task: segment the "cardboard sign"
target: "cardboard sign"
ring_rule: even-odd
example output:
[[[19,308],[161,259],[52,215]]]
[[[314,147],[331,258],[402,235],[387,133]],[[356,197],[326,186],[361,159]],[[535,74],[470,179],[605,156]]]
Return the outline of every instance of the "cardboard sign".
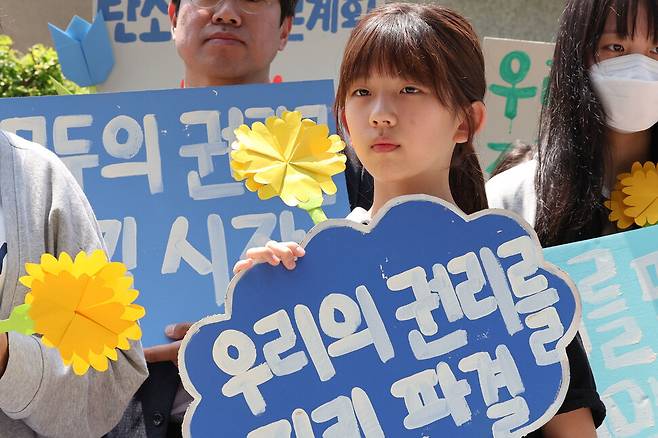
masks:
[[[167,12],[168,0],[147,0],[143,1],[121,0],[93,0],[94,15],[100,11],[105,18],[112,41],[116,64],[108,80],[99,86],[97,90],[107,92],[116,91],[143,90],[178,87],[183,77],[183,65],[175,50],[170,31],[171,25]],[[289,41],[284,51],[278,53],[271,68],[271,78],[285,82],[324,79],[336,80],[345,44],[359,17],[383,2],[382,0],[299,0]],[[149,66],[140,69],[135,66]]]
[[[279,199],[263,201],[231,177],[228,153],[237,125],[251,123],[287,109],[301,111],[304,116],[333,127],[330,106],[333,100],[333,85],[331,81],[312,82],[94,95],[5,99],[0,109],[0,128],[34,140],[54,150],[69,168],[85,191],[100,222],[111,258],[125,263],[134,275],[136,288],[141,291],[139,302],[148,312],[142,323],[145,346],[164,342],[164,326],[175,322],[195,321],[206,315],[221,312],[233,265],[249,247],[264,245],[269,239],[301,241],[312,223],[306,211],[288,207]],[[333,178],[338,186],[337,197],[328,199],[325,211],[329,217],[344,217],[349,210],[343,174]]]
[[[483,45],[486,72],[487,92],[485,99],[488,115],[486,127],[477,140],[477,147],[481,166],[487,175],[491,173],[501,155],[508,150],[516,140],[532,144],[536,143],[540,110],[545,98],[551,64],[553,58],[554,44],[485,37]]]
[[[305,241],[306,254],[293,270],[260,264],[234,278],[227,297],[227,314],[209,317],[194,325],[184,340],[179,357],[181,373],[186,389],[196,398],[184,417],[184,433],[188,436],[210,436],[220,429],[225,436],[272,437],[331,437],[474,436],[521,436],[541,426],[555,414],[565,396],[569,378],[565,347],[575,334],[581,310],[571,281],[552,265],[543,261],[541,248],[532,229],[503,210],[490,210],[466,217],[450,204],[428,196],[407,196],[390,201],[368,226],[346,220],[325,222],[312,229]]]
[[[351,32],[360,17],[377,6],[384,4],[384,0],[299,0],[297,6],[291,34],[286,48],[276,56],[272,65],[271,73],[273,78],[278,76],[284,81],[294,81],[314,79],[333,79],[337,85],[339,70],[345,46]]]
[[[98,91],[107,92],[149,90],[169,88],[178,88],[183,78],[183,64],[176,52],[171,33],[171,23],[167,14],[169,0],[146,0],[142,1],[124,0],[93,0],[93,16],[100,12],[103,16],[111,39],[115,62],[114,67],[107,81],[97,86]]]
[[[583,325],[580,330],[595,378],[598,391],[607,409],[606,421],[597,431],[599,437],[654,437],[658,418],[658,365],[657,361],[658,341],[658,228],[656,226],[546,249],[545,253],[546,259],[554,263],[567,272],[576,284],[581,295],[583,308]]]

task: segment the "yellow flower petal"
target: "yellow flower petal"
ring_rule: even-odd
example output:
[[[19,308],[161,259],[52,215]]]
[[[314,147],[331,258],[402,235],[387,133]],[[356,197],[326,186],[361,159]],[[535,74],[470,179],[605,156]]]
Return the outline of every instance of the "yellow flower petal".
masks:
[[[282,157],[291,157],[294,153],[297,142],[297,138],[302,128],[302,124],[301,113],[297,112],[284,112],[281,118],[275,117],[269,117],[266,124],[268,129],[270,130],[277,141],[278,150]]]
[[[280,194],[272,185],[259,185],[257,191],[259,198],[263,200],[266,200],[276,196]]]
[[[77,355],[74,355],[72,361],[72,366],[75,374],[81,376],[85,374],[88,370],[90,365],[89,364],[88,360],[85,359]]]
[[[43,281],[44,273],[39,264],[27,263],[25,267],[26,267],[26,271],[28,275],[21,277],[19,280],[22,284],[29,288],[31,288],[32,281],[36,279],[37,280]]]
[[[91,366],[98,371],[102,372],[107,371],[108,367],[108,362],[107,357],[102,354],[98,354],[90,353],[89,356],[89,362]]]
[[[617,222],[617,228],[622,230],[630,227],[634,223],[634,219],[631,217],[626,215],[624,211],[626,207],[622,202],[626,195],[621,190],[623,186],[620,181],[615,185],[615,190],[611,191],[611,199],[603,204],[612,212],[608,215],[611,222]]]
[[[58,260],[50,254],[43,254],[41,258],[41,269],[46,272],[54,274],[58,274],[60,272]]]
[[[132,324],[132,325],[122,332],[121,335],[122,336],[128,339],[132,340],[136,340],[140,339],[142,334],[140,326],[136,324]]]
[[[276,193],[280,193],[284,184],[288,166],[282,165],[278,162],[277,164],[264,169],[254,175],[254,181],[261,184],[267,184],[271,186]]]
[[[113,349],[106,346],[104,349],[103,354],[105,356],[110,359],[114,361],[117,361],[118,359],[118,354],[116,349]]]

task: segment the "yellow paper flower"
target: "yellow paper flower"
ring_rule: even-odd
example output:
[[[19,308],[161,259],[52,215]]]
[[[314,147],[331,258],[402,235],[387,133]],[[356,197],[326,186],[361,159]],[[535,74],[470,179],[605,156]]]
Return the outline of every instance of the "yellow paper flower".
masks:
[[[251,129],[244,124],[235,130],[236,138],[231,155],[231,166],[235,180],[246,180],[246,187],[251,191],[257,191],[260,199],[268,199],[278,195],[290,207],[322,197],[322,192],[333,195],[338,190],[331,177],[344,171],[346,158],[341,152],[346,146],[336,134],[328,136],[329,130],[326,125],[318,125],[309,119],[303,119],[300,112],[285,112],[279,117],[272,116],[266,119],[265,124],[258,122],[254,123]]]
[[[658,172],[654,163],[647,162],[643,165],[638,162],[634,162],[630,173],[623,173],[618,176],[618,182],[614,190],[611,194],[611,199],[604,204],[611,210],[609,218],[612,222],[617,221],[617,227],[624,230],[634,223],[640,226],[653,225],[658,222]]]
[[[634,218],[635,222],[638,226],[653,225],[658,222],[658,175],[655,164],[647,161],[643,166],[636,162],[631,171],[631,175],[622,180],[623,192],[626,196],[623,201],[625,205],[630,207],[625,209],[625,214]]]
[[[610,199],[603,204],[611,211],[608,217],[611,222],[617,222],[617,227],[620,229],[626,229],[634,223],[634,219],[626,215],[624,211],[626,206],[623,203],[623,199],[625,195],[622,191],[622,186],[619,181],[611,193]]]
[[[74,372],[79,375],[86,373],[90,366],[99,371],[108,370],[108,359],[117,360],[118,356],[116,348],[126,350],[130,348],[129,340],[141,339],[141,330],[136,321],[145,315],[144,308],[133,303],[139,293],[132,288],[132,277],[126,275],[126,267],[122,263],[108,262],[104,252],[99,249],[88,256],[82,251],[72,260],[68,254],[62,253],[58,259],[49,254],[43,254],[40,264],[26,264],[27,276],[21,277],[20,282],[32,290],[25,296],[25,303],[30,305],[28,315],[34,322],[34,331],[42,335],[42,341],[46,346],[58,349],[65,364],[72,365]]]

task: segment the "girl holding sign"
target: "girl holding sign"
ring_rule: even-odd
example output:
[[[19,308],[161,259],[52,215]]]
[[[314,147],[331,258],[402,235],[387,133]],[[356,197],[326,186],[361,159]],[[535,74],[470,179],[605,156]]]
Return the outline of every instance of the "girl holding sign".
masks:
[[[428,194],[453,203],[467,214],[487,208],[482,172],[473,148],[473,137],[484,125],[486,112],[483,101],[486,90],[483,57],[478,38],[468,21],[451,10],[436,5],[390,4],[376,9],[362,19],[354,30],[345,48],[335,106],[338,127],[349,139],[354,152],[374,179],[373,207],[368,211],[357,207],[347,218],[365,224],[388,201],[398,196],[413,194]],[[578,396],[569,391],[565,411],[578,410],[554,418],[543,428],[543,436],[596,436],[590,410],[599,412],[595,417],[600,424],[605,413],[589,373],[581,386],[588,387],[587,404],[580,399],[571,404],[569,397]],[[237,262],[233,272],[239,272],[260,261],[293,269],[297,258],[304,255],[304,248],[293,242],[270,242],[266,247],[254,248],[247,252],[247,259]],[[589,370],[586,357],[579,343],[571,360]],[[531,434],[542,437],[542,431]]]
[[[400,195],[421,193],[435,196],[451,202],[468,214],[487,208],[482,172],[473,149],[473,137],[484,125],[486,114],[483,100],[486,89],[483,58],[477,35],[466,20],[454,12],[437,6],[405,4],[391,4],[374,10],[359,22],[345,48],[334,111],[336,115],[339,132],[350,138],[352,146],[365,166],[375,177],[374,201],[370,212],[357,207],[347,218],[362,222],[372,216],[389,200]],[[239,261],[233,269],[237,273],[261,261],[294,269],[295,257],[304,256],[304,251],[299,244],[270,242],[267,247],[250,249],[247,253],[247,259]],[[460,191],[452,191],[450,187],[459,187]]]

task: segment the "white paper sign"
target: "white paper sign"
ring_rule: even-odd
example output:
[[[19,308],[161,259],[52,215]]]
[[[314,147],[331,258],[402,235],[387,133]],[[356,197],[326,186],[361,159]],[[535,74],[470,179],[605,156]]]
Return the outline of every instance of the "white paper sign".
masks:
[[[555,44],[485,37],[483,47],[485,61],[487,88],[485,102],[488,112],[488,120],[485,129],[479,138],[477,147],[482,168],[487,174],[491,172],[501,154],[507,150],[514,141],[519,140],[528,143],[537,143],[538,120],[542,103],[545,97]]]
[[[178,87],[183,77],[183,64],[176,52],[171,36],[171,24],[167,13],[169,0],[93,0],[93,16],[98,10],[103,13],[112,43],[115,61],[115,65],[107,81],[97,86],[98,92],[110,92],[148,90]]]

